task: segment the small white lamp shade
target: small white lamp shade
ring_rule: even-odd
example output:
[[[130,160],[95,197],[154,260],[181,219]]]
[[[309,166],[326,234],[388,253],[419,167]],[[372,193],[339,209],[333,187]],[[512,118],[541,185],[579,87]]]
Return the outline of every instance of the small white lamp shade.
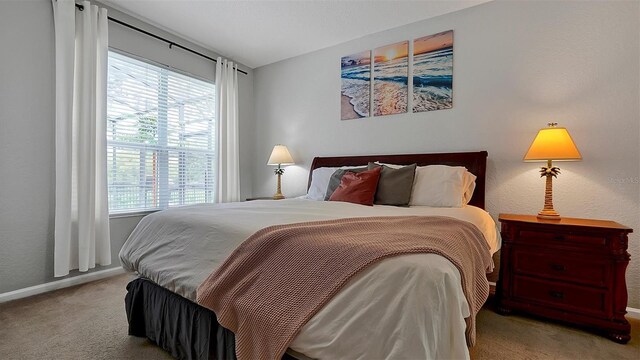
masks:
[[[274,147],[267,163],[267,165],[293,165],[294,161],[287,148],[285,145],[278,144],[274,146]]]

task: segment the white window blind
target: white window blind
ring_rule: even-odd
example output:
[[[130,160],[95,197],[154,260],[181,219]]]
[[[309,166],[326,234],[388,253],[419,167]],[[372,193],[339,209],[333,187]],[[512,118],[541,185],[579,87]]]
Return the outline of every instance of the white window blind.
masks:
[[[110,213],[116,213],[163,209],[178,205],[215,202],[215,129],[214,84],[210,83],[158,66],[135,59],[116,52],[109,51],[107,107],[108,181]]]

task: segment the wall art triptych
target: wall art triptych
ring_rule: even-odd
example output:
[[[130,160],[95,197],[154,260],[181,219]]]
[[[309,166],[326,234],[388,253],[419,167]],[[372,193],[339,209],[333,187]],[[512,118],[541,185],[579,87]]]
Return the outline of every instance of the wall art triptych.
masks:
[[[380,116],[404,113],[408,111],[410,93],[412,97],[412,109],[414,113],[452,108],[453,90],[453,30],[419,38],[413,41],[412,62],[412,85],[409,81],[409,42],[405,41],[377,48],[373,52],[369,51],[342,57],[341,62],[341,119],[345,120],[373,116]],[[373,71],[373,88],[370,84]]]

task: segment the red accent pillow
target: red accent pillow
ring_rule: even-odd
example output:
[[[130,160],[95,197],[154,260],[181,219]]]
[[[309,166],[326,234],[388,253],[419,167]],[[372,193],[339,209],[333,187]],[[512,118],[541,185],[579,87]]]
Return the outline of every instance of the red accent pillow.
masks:
[[[374,201],[374,197],[376,190],[382,167],[377,167],[374,169],[358,173],[347,171],[341,180],[340,184],[330,197],[328,201],[340,201],[372,206]]]

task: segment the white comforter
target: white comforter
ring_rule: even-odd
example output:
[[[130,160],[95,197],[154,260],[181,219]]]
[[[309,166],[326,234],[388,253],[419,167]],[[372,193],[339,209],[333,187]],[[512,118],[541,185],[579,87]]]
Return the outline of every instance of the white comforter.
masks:
[[[464,318],[470,314],[468,305],[462,291],[460,275],[456,267],[443,257],[433,254],[410,254],[386,259],[372,266],[357,276],[305,325],[289,347],[311,358],[324,359],[444,359],[458,359],[469,358],[464,335],[465,327]],[[120,258],[124,268],[133,271],[165,288],[195,302],[197,286],[243,241],[259,229],[273,225],[351,217],[375,216],[430,215],[449,216],[475,224],[483,233],[493,253],[499,246],[495,224],[486,211],[475,207],[447,208],[374,206],[370,207],[340,202],[320,202],[302,199],[291,199],[278,201],[255,201],[240,203],[189,206],[171,209],[149,215],[140,222],[120,251]]]

